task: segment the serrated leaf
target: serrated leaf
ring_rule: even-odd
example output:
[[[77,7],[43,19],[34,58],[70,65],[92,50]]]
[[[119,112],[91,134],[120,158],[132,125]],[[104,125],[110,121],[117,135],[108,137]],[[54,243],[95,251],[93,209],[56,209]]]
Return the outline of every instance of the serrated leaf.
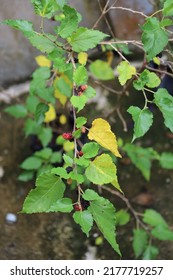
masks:
[[[73,166],[73,159],[69,156],[65,154],[63,154],[63,158],[66,164],[71,167]]]
[[[79,224],[82,230],[87,236],[87,237],[89,236],[89,232],[91,229],[93,225],[93,218],[91,213],[87,210],[83,211],[77,211],[73,214],[73,218],[76,223]]]
[[[143,254],[142,260],[143,259],[144,260],[155,260],[157,256],[159,253],[159,251],[157,247],[150,245],[148,245],[145,250]]]
[[[173,16],[173,4],[172,0],[166,0],[165,2],[164,0],[163,14],[165,16]]]
[[[134,132],[132,142],[137,138],[142,137],[149,129],[152,125],[153,121],[153,114],[146,108],[142,110],[140,108],[133,106],[132,106],[126,111],[131,114],[134,122]]]
[[[85,89],[84,94],[87,98],[87,100],[92,98],[96,96],[96,92],[95,89],[90,86],[88,86],[86,90]]]
[[[168,226],[168,225],[162,216],[156,211],[152,209],[149,209],[145,210],[143,218],[143,221],[148,224],[155,227],[156,226],[160,225],[167,228]]]
[[[160,88],[154,95],[154,102],[160,110],[162,112],[164,119],[165,126],[170,129],[170,130],[173,134],[173,117],[172,119],[173,113],[173,97],[168,93],[166,89]]]
[[[84,117],[78,117],[76,120],[76,126],[77,128],[81,128],[85,123],[86,125],[87,119]]]
[[[116,226],[116,221],[115,210],[114,206],[110,203],[110,201],[102,197],[99,197],[98,194],[93,191],[91,192],[96,194],[96,200],[94,200],[94,195],[92,200],[90,201],[90,205],[88,209],[92,215],[94,220],[96,223],[100,231],[101,231],[105,238],[110,244],[117,253],[121,256],[121,251],[120,253],[119,247],[116,241],[116,232],[115,234]]]
[[[4,111],[12,116],[16,118],[23,118],[27,116],[27,110],[25,106],[20,104],[16,105],[14,105],[7,107]]]
[[[29,95],[27,98],[26,102],[26,106],[28,110],[29,111],[34,114],[35,114],[36,109],[37,105],[41,102],[40,101],[37,97],[33,95]]]
[[[86,143],[82,148],[83,154],[85,155],[82,155],[86,158],[90,158],[95,157],[98,153],[100,146],[96,143],[92,142],[90,143]]]
[[[63,145],[63,148],[65,152],[73,151],[75,147],[74,142],[66,141],[65,141]]]
[[[116,168],[113,162],[111,157],[107,154],[102,154],[94,159],[94,161],[90,162],[90,164],[87,168],[85,172],[86,177],[92,182],[92,183],[101,185],[104,184],[110,183],[114,180],[116,179]]]
[[[131,79],[133,75],[137,74],[136,73],[136,69],[135,67],[130,65],[127,61],[123,61],[118,65],[117,70],[118,74],[119,73],[118,79],[120,83],[122,86],[126,84],[127,80]]]
[[[142,255],[144,251],[146,248],[148,240],[148,236],[146,232],[142,229],[137,229],[133,231],[133,248],[135,255],[136,259],[137,258]]]
[[[51,72],[50,74],[50,69],[47,67],[42,67],[35,70],[32,76],[33,78],[30,84],[30,94],[33,95],[42,95],[42,93],[45,89],[46,87],[46,83],[47,79],[49,79]]]
[[[88,201],[99,200],[100,198],[100,197],[95,191],[91,189],[87,189],[82,195],[83,198]]]
[[[56,111],[53,105],[52,104],[48,104],[48,108],[50,108],[46,111],[44,119],[44,122],[48,123],[55,120],[56,118]]]
[[[169,153],[165,152],[161,154],[159,162],[162,168],[169,169],[173,169],[173,153]]]
[[[50,53],[55,49],[56,45],[50,40],[42,34],[38,33],[33,32],[35,33],[29,34],[31,35],[27,37],[32,45],[42,52]]]
[[[44,103],[39,103],[36,108],[35,115],[35,119],[38,124],[40,124],[44,121],[45,117],[45,114],[49,109],[48,105]]]
[[[154,88],[159,86],[160,82],[161,82],[158,76],[154,73],[149,71],[149,70],[145,69],[140,75],[141,76],[137,79],[139,80],[134,81],[133,84],[135,88],[135,89],[140,90],[144,89],[145,85],[150,88]],[[154,62],[154,57],[153,60]]]
[[[142,35],[142,42],[144,45],[144,49],[146,52],[148,61],[152,60],[153,56],[154,57],[162,51],[167,44],[168,42],[168,36],[167,31],[163,29],[159,20],[155,17],[148,17],[145,24],[142,27],[143,32]]]
[[[5,24],[14,28],[18,30],[22,31],[25,36],[29,36],[33,31],[33,26],[32,22],[24,20],[5,20],[1,22],[3,23],[1,24]]]
[[[52,205],[51,205],[50,209],[45,212],[55,212],[70,213],[73,209],[73,207],[72,200],[68,198],[61,198],[63,199],[59,199]]]
[[[65,188],[65,186],[63,182],[59,177],[54,175],[49,172],[41,174],[37,179],[36,182],[36,188],[30,191],[24,202],[23,207],[21,212],[24,213],[29,213],[27,214],[45,212],[49,210],[50,208],[57,200],[62,198],[64,194]]]
[[[131,144],[126,144],[123,149],[128,155],[133,163],[142,173],[144,177],[147,181],[150,179],[151,168],[151,164],[152,160],[156,158],[156,156],[154,150],[151,148],[144,148]]]
[[[67,172],[65,168],[61,167],[56,167],[58,168],[53,168],[51,171],[51,173],[57,175],[61,178],[66,179],[68,179],[70,176]]]
[[[77,52],[86,51],[93,48],[102,40],[106,37],[108,36],[108,35],[96,30],[89,29],[82,27],[81,27],[77,29],[77,30],[71,37],[69,41],[69,42],[72,47],[73,51]]]
[[[88,79],[88,74],[86,68],[82,65],[78,67],[77,68],[74,72],[73,77],[73,81],[77,84],[75,85],[79,86],[83,84],[86,84]]]
[[[87,97],[83,94],[79,96],[72,96],[70,99],[71,104],[76,108],[78,109],[77,112],[77,113],[83,109],[84,108],[87,101]]]
[[[54,10],[55,0],[31,0],[31,4],[32,3],[34,7],[35,13],[43,17],[50,18],[51,18],[54,12]]]
[[[82,174],[78,174],[73,171],[71,173],[70,171],[70,175],[69,173],[71,179],[77,181],[78,184],[82,184],[84,181],[84,176]]]
[[[111,151],[115,156],[120,157],[122,157],[121,156],[118,150],[117,142],[115,134],[111,131],[111,128],[108,122],[101,118],[97,118],[99,119],[95,119],[92,123],[92,127],[89,129],[88,138],[91,140],[93,140],[100,144],[103,147]]]
[[[111,80],[115,78],[113,70],[110,65],[106,62],[101,60],[97,60],[93,62],[90,65],[90,70],[93,75],[97,78],[101,80]]]
[[[121,226],[126,225],[128,223],[130,219],[130,215],[129,214],[126,210],[122,209],[120,210],[116,213],[116,225],[120,225]]]
[[[86,159],[82,156],[83,157],[77,158],[74,159],[74,160],[77,165],[81,166],[88,167],[89,163],[90,165],[90,160]]]
[[[48,127],[42,127],[40,131],[39,132],[38,137],[41,142],[43,146],[43,147],[47,146],[50,141],[51,141],[52,137],[52,129]]]
[[[40,56],[35,57],[35,59],[38,65],[42,67],[49,67],[50,69],[51,65],[51,62],[47,57],[43,55],[38,55]]]
[[[38,124],[33,120],[28,118],[25,123],[24,130],[26,136],[33,134],[36,134],[36,136],[39,132],[40,128]]]
[[[61,24],[58,29],[58,33],[62,38],[66,38],[70,36],[76,30],[78,26],[78,17],[77,13],[75,9],[69,6],[65,5],[63,8],[63,12],[65,17],[61,22]]]
[[[61,163],[62,161],[62,153],[60,152],[54,152],[51,157],[50,160],[51,163]]]
[[[87,60],[88,56],[89,55],[85,52],[80,52],[78,55],[78,60],[81,65],[86,65]]]
[[[173,231],[172,231],[168,228],[166,228],[166,227],[162,225],[160,225],[156,226],[156,227],[152,229],[151,234],[156,238],[162,241],[167,241],[165,240],[172,241],[173,241]]]
[[[42,160],[36,157],[32,156],[27,158],[22,162],[23,163],[19,166],[23,169],[30,170],[36,170],[41,167],[42,163]]]
[[[57,81],[56,79],[56,85],[55,83],[56,89],[56,91],[57,89],[60,93],[69,98],[70,97],[72,92],[71,85],[69,82],[68,78],[64,76],[60,77]]]

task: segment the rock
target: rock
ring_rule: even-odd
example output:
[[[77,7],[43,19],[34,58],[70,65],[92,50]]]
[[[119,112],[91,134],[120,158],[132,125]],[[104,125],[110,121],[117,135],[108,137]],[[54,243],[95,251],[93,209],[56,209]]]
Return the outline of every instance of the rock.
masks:
[[[17,216],[15,214],[11,213],[7,213],[6,216],[6,218],[5,219],[8,224],[13,224],[17,222]]]
[[[4,175],[4,170],[2,166],[0,166],[0,180]]]
[[[34,48],[30,44],[27,39],[23,36],[21,32],[9,27],[4,25],[0,25],[0,58],[1,62],[0,73],[0,87],[21,81],[27,79],[31,74],[35,68],[36,64],[34,58],[39,52]],[[23,19],[32,21],[37,30],[39,30],[40,24],[40,17],[35,15],[30,0],[26,1],[20,0],[5,0],[0,0],[0,20],[11,19]],[[98,1],[93,1],[85,0],[81,1],[75,0],[71,0],[69,4],[74,7],[82,14],[83,18],[81,24],[87,27],[92,27],[100,15],[100,10],[98,7]],[[47,21],[45,25],[47,31],[52,32],[52,26],[55,25],[55,22],[47,23],[51,21]],[[107,31],[106,24],[102,20],[102,24],[98,24],[98,28]]]

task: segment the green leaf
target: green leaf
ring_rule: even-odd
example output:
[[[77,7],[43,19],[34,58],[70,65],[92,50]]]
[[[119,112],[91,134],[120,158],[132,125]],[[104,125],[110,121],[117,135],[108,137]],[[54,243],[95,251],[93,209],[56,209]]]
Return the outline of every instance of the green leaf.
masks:
[[[56,87],[59,91],[60,93],[69,98],[70,96],[71,98],[72,91],[70,86],[67,82],[64,77],[60,77],[56,82]]]
[[[37,179],[36,182],[36,188],[30,191],[30,192],[26,198],[23,205],[22,213],[29,213],[27,214],[45,212],[49,211],[50,208],[57,200],[62,198],[64,194],[65,188],[65,186],[63,182],[59,177],[54,175],[49,172],[41,174]]]
[[[134,81],[133,84],[135,88],[135,89],[140,90],[144,89],[145,85],[150,88],[154,88],[159,86],[160,82],[161,82],[158,76],[154,73],[149,71],[150,70],[145,69],[140,75],[141,76],[137,79],[139,80]]]
[[[130,65],[127,61],[123,61],[118,65],[117,70],[118,74],[119,73],[118,79],[120,83],[122,86],[126,84],[127,80],[131,79],[133,75],[137,74],[136,73],[136,69],[135,67]]]
[[[49,79],[51,74],[50,71],[51,70],[47,67],[41,67],[37,69],[36,69],[33,74],[33,76],[32,74],[33,79],[30,84],[30,93],[31,95],[42,94],[43,89],[47,88],[46,87],[46,83],[47,79]]]
[[[5,24],[14,28],[23,32],[23,34],[27,36],[31,34],[33,31],[33,26],[32,22],[24,20],[5,20],[1,22],[3,23],[1,24]]]
[[[83,109],[87,101],[87,97],[83,94],[79,96],[72,96],[70,99],[71,104],[76,108],[78,109],[77,112],[77,113]]]
[[[142,258],[144,260],[155,260],[157,256],[159,253],[159,251],[157,247],[150,245],[148,245],[145,250]]]
[[[165,27],[168,26],[173,25],[173,21],[170,19],[166,18],[162,20],[161,23],[161,27]]]
[[[136,259],[137,258],[142,255],[144,251],[146,248],[148,240],[147,232],[142,229],[137,229],[133,231],[133,248],[135,255]]]
[[[63,154],[63,158],[66,164],[71,167],[73,166],[73,158],[72,158],[69,156],[65,154]]]
[[[32,3],[34,7],[35,13],[43,17],[50,18],[52,17],[54,10],[54,8],[55,0],[31,0],[31,4]]]
[[[167,228],[168,226],[166,222],[162,216],[156,211],[152,209],[149,209],[145,210],[143,218],[143,221],[148,224],[155,227],[156,226],[160,225]]]
[[[34,171],[30,170],[26,170],[22,172],[21,173],[18,177],[18,180],[24,182],[26,182],[32,179],[33,179],[34,175]]]
[[[73,80],[76,84],[78,86],[83,85],[81,84],[86,84],[88,79],[88,74],[86,68],[82,65],[80,66],[74,71]]]
[[[90,165],[90,160],[86,159],[82,156],[83,157],[77,158],[74,159],[74,160],[77,165],[81,166],[88,167],[89,163]]]
[[[173,113],[173,97],[168,93],[166,89],[160,88],[154,95],[154,102],[158,107],[162,113],[163,114],[165,126],[170,129],[170,130],[173,134],[173,117],[172,119]]]
[[[77,13],[75,9],[69,6],[65,5],[63,9],[63,12],[65,17],[61,22],[61,24],[59,28],[58,29],[58,33],[62,38],[66,38],[70,36],[76,30],[78,26],[78,17]]]
[[[87,100],[92,98],[96,96],[96,92],[95,89],[90,86],[88,86],[88,87],[84,92],[84,94],[87,98]]]
[[[161,167],[167,169],[173,169],[173,153],[169,153],[165,152],[161,154],[159,164],[160,162]]]
[[[96,60],[90,64],[90,70],[93,75],[97,78],[101,80],[111,80],[115,78],[113,70],[109,64],[108,63],[108,62],[100,60]]]
[[[36,108],[39,103],[40,103],[39,99],[35,96],[33,95],[29,95],[27,98],[26,103],[26,107],[28,110],[30,112],[34,114],[35,114]]]
[[[82,230],[87,236],[87,237],[89,236],[89,232],[91,229],[93,225],[93,218],[91,213],[87,210],[83,211],[77,211],[73,214],[73,218],[76,223],[79,224]]]
[[[148,17],[145,24],[141,27],[143,31],[142,36],[142,42],[144,45],[144,49],[146,52],[148,61],[152,60],[155,56],[161,52],[167,44],[168,42],[168,36],[167,31],[163,29],[159,20],[155,17]]]
[[[116,213],[116,225],[122,226],[127,224],[130,220],[130,216],[128,212],[126,210],[122,209],[120,210]]]
[[[145,148],[145,149],[132,144],[126,144],[123,148],[123,149],[127,154],[130,158],[133,163],[142,173],[144,177],[147,181],[150,179],[151,167],[151,163],[153,159],[156,159],[156,155],[155,151],[151,148]]]
[[[91,189],[87,189],[83,194],[82,196],[85,200],[89,201],[98,200],[100,199],[100,197],[96,192]]]
[[[33,134],[37,135],[37,132],[38,134],[40,128],[37,123],[33,120],[28,118],[25,123],[24,131],[26,136]]]
[[[153,230],[152,228],[151,234],[156,238],[162,241],[167,241],[165,240],[172,241],[173,241],[173,231],[169,230],[169,229],[162,225],[160,225],[156,226]]]
[[[70,171],[70,175],[69,173],[71,179],[77,181],[78,184],[82,184],[84,181],[84,176],[82,174],[78,174],[73,171],[71,173]]]
[[[71,37],[69,41],[69,42],[72,47],[73,51],[77,52],[86,51],[93,48],[102,40],[106,37],[108,37],[109,36],[99,31],[85,28],[83,27],[81,27],[77,29],[77,30]]]
[[[35,115],[35,119],[38,124],[40,124],[44,121],[45,115],[45,113],[49,110],[49,106],[44,103],[39,103],[36,108]]]
[[[62,167],[56,167],[58,168],[53,168],[51,171],[51,173],[59,176],[60,178],[67,179],[71,176],[68,174],[67,173],[66,169]]]
[[[98,153],[100,146],[96,143],[94,142],[90,142],[92,143],[87,143],[82,147],[82,151],[84,154],[83,156],[86,158],[90,158],[95,157]]]
[[[14,105],[7,107],[4,111],[12,116],[16,118],[23,118],[27,116],[27,110],[25,106],[20,104],[16,105]]]
[[[42,34],[38,33],[37,33],[33,32],[35,33],[29,34],[31,35],[27,37],[32,45],[33,46],[35,47],[42,52],[50,53],[54,50],[56,46],[55,43],[50,40]]]
[[[110,203],[110,201],[102,197],[99,197],[99,195],[93,191],[89,190],[89,194],[87,194],[83,195],[83,197],[90,196],[91,196],[90,207],[89,205],[88,211],[92,214],[93,218],[97,225],[100,231],[101,231],[105,238],[110,244],[117,253],[121,256],[121,251],[120,253],[119,247],[116,241],[116,236],[115,232],[116,228],[116,221],[115,210],[114,206]],[[96,200],[94,200],[94,197],[96,197]],[[91,194],[93,193],[94,195]]]
[[[42,160],[36,157],[32,156],[24,160],[20,166],[22,169],[31,170],[36,170],[41,167],[42,163]]]
[[[139,108],[134,106],[130,106],[127,112],[131,114],[134,122],[134,132],[132,142],[137,138],[142,137],[149,129],[152,125],[153,121],[153,114],[146,108],[142,110]]]
[[[51,205],[50,209],[45,212],[55,212],[70,213],[73,209],[73,207],[72,200],[68,198],[61,198],[63,199],[58,199],[55,203]]]
[[[43,159],[43,160],[47,160],[50,159],[50,158],[52,154],[52,149],[50,148],[45,148],[41,150],[34,153],[34,155]]]
[[[111,157],[107,154],[102,154],[94,159],[94,161],[90,162],[90,164],[87,168],[85,172],[86,177],[87,177],[92,183],[101,185],[104,184],[110,183],[116,179],[116,167],[113,162]]]
[[[85,117],[78,117],[76,120],[76,126],[77,128],[81,128],[82,126],[86,124],[87,120]]]
[[[50,141],[51,141],[52,137],[52,129],[48,127],[42,127],[40,133],[39,131],[38,137],[41,142],[43,146],[43,147],[47,146]]]
[[[163,14],[165,16],[173,16],[173,4],[172,0],[166,0],[165,2],[164,0]]]
[[[62,153],[60,152],[54,152],[51,157],[50,160],[51,163],[61,163],[62,161]]]

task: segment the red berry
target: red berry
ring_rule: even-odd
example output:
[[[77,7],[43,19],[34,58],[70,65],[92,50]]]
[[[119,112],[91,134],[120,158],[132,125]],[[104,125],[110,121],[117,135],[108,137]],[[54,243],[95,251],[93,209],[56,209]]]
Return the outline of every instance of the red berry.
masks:
[[[83,152],[81,151],[79,151],[78,154],[79,157],[83,156]]]
[[[72,133],[64,133],[63,132],[62,137],[67,140],[71,140],[73,138]]]
[[[80,89],[83,93],[88,87],[87,85],[81,85],[80,88]]]
[[[78,92],[78,96],[80,96],[84,93],[81,91],[80,91]]]
[[[78,204],[75,204],[74,206],[74,210],[77,211],[82,211],[82,206]]]

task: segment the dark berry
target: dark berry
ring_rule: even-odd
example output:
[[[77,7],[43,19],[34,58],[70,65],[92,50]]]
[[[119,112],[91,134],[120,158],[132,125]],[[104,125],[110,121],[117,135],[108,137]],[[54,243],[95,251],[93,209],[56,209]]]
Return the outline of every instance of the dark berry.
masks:
[[[85,210],[90,206],[90,202],[82,198],[81,199],[80,203],[81,202],[82,209]]]
[[[68,174],[72,171],[73,171],[73,168],[71,167],[67,167],[66,170]]]
[[[79,204],[75,204],[74,206],[74,210],[77,211],[82,211],[83,210],[81,205]]]
[[[83,152],[81,151],[79,151],[77,155],[80,157],[83,156]]]

